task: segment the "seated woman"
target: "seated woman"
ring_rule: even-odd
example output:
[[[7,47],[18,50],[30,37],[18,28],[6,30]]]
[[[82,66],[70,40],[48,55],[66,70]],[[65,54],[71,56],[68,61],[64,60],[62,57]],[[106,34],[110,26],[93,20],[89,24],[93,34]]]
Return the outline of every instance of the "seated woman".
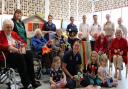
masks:
[[[122,33],[121,29],[117,29],[115,33],[115,37],[117,37],[113,39],[111,44],[110,47],[111,55],[113,58],[113,60],[115,68],[115,79],[117,76],[117,69],[119,69],[119,75],[118,79],[121,79],[121,74],[122,64],[123,60],[126,64],[127,62],[127,53],[128,49],[126,48],[128,48],[128,44],[126,39],[122,37]]]
[[[61,29],[57,29],[59,30],[56,30],[56,32],[53,42],[54,46],[53,44],[53,49],[57,52],[57,56],[58,55],[62,58],[64,54],[64,52],[66,48],[66,42],[63,35],[62,36],[62,32]]]
[[[32,47],[36,53],[42,55],[42,51],[43,53],[42,48],[46,48],[44,47],[48,48],[46,47],[51,48],[52,42],[50,41],[47,42],[43,37],[43,35],[40,29],[36,29],[34,33],[34,36],[32,37],[31,44]],[[52,61],[50,57],[50,51],[49,53],[43,54],[41,62],[42,62],[42,67],[50,68],[51,62],[52,64]]]
[[[95,46],[95,51],[99,54],[101,55],[102,54],[107,52],[107,43],[108,43],[106,38],[104,32],[102,32],[96,41]]]
[[[34,33],[34,37],[33,35],[31,42],[31,45],[35,51],[39,54],[42,54],[42,48],[46,46],[47,46],[47,42],[43,37],[43,35],[40,29],[36,29]],[[50,45],[49,44],[49,46],[50,46]]]
[[[18,71],[21,78],[21,81],[25,89],[33,89],[33,87],[37,87],[39,86],[39,82],[38,85],[35,80],[34,73],[34,71],[32,67],[33,63],[32,64],[30,57],[29,59],[26,53],[26,43],[24,43],[24,41],[19,37],[17,33],[12,31],[14,26],[14,22],[13,24],[12,20],[6,20],[3,22],[2,31],[0,31],[0,49],[4,52],[7,59],[7,63],[10,67],[17,68]]]

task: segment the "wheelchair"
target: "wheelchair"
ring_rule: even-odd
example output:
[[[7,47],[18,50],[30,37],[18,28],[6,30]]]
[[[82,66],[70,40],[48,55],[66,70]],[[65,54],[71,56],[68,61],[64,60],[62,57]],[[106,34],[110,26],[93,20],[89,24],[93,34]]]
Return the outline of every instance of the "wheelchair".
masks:
[[[2,85],[3,84],[7,84],[7,88],[8,87],[7,89],[16,89],[22,88],[19,86],[20,82],[18,81],[17,81],[16,77],[16,73],[14,69],[13,68],[9,68],[7,65],[6,60],[6,56],[5,58],[4,52],[0,51],[1,57],[1,58],[4,60],[0,61],[0,84]]]

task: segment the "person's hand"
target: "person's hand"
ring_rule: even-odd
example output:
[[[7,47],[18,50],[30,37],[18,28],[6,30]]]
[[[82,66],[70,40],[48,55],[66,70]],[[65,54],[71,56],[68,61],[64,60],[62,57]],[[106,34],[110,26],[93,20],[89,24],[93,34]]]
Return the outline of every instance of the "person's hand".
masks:
[[[21,47],[19,50],[19,53],[22,54],[26,54],[26,48],[25,47]]]
[[[75,76],[71,76],[70,78],[74,80],[75,78]]]
[[[117,50],[115,48],[114,52],[117,53]]]
[[[65,83],[63,78],[60,83],[60,86],[63,87],[65,86]]]
[[[19,53],[19,49],[13,46],[9,46],[8,49],[10,52],[15,53]]]
[[[49,45],[53,45],[53,40],[50,40],[46,43]]]
[[[101,55],[102,53],[102,51],[99,51],[98,54]]]
[[[120,55],[123,55],[123,51],[122,52],[121,50]]]

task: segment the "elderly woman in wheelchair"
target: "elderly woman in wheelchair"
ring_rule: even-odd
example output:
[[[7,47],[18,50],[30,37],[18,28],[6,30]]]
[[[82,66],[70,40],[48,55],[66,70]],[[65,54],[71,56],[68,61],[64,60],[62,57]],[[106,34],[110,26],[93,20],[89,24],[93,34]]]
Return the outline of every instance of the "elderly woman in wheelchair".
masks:
[[[115,73],[114,77],[117,78],[117,70],[119,70],[119,74],[118,79],[121,80],[121,72],[123,65],[124,64],[122,64],[124,60],[125,64],[127,63],[127,52],[128,44],[126,39],[122,37],[122,30],[121,29],[117,29],[115,33],[115,37],[112,41],[111,45],[110,46],[111,57],[112,57],[115,69]]]
[[[7,59],[7,63],[10,67],[15,68],[17,69],[21,79],[21,81],[24,87],[24,89],[33,89],[39,86],[40,86],[40,83],[39,82],[35,80],[34,71],[32,67],[33,63],[32,65],[31,59],[29,60],[28,56],[27,58],[26,49],[26,44],[18,35],[18,34],[12,31],[14,26],[14,22],[13,24],[12,20],[6,20],[3,22],[2,31],[0,31],[0,50],[2,50],[4,52]]]
[[[47,69],[51,67],[52,60],[50,59],[52,59],[51,56],[52,44],[52,40],[46,41],[43,36],[42,31],[39,29],[35,29],[34,35],[31,40],[31,47],[33,50],[33,51],[36,55],[38,58],[40,55],[40,58],[39,58],[41,62],[42,66],[43,69],[45,67]]]

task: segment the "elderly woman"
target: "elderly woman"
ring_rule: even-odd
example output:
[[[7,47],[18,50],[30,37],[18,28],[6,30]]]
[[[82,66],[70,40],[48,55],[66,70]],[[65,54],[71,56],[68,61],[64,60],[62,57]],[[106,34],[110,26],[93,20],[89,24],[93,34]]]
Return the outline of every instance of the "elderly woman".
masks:
[[[50,68],[52,62],[51,58],[52,59],[50,55],[51,55],[51,53],[47,53],[42,55],[42,47],[43,48],[47,47],[50,48],[52,47],[52,42],[50,41],[47,42],[44,38],[42,33],[40,29],[36,29],[34,33],[35,33],[33,37],[32,36],[31,45],[34,50],[32,50],[36,52],[36,53],[41,55],[43,56],[42,57],[42,61],[41,59],[42,65],[42,67]]]
[[[101,32],[100,35],[96,41],[95,46],[96,47],[94,47],[96,52],[99,54],[106,53],[107,51],[107,46],[108,48],[107,42],[108,44],[107,39],[105,36],[105,33],[103,32]]]
[[[12,31],[14,26],[13,22],[11,21],[13,20],[6,20],[3,22],[2,31],[0,31],[0,48],[5,54],[7,58],[7,63],[10,67],[17,68],[18,71],[20,75],[21,79],[21,81],[25,89],[33,89],[33,87],[37,87],[37,86],[34,76],[33,63],[32,63],[30,58],[27,55],[25,50],[26,44],[18,35],[17,33]]]
[[[40,54],[42,51],[42,47],[46,46],[47,42],[43,37],[43,35],[40,29],[36,29],[34,33],[34,37],[32,37],[31,44],[33,48],[34,46],[34,50],[38,53]]]
[[[121,29],[117,29],[115,35],[116,38],[113,39],[111,44],[110,47],[111,53],[112,55],[115,68],[115,77],[117,77],[117,69],[119,69],[119,78],[117,79],[121,79],[121,74],[122,64],[123,60],[126,64],[127,62],[127,52],[128,48],[127,50],[128,46],[127,41],[126,39],[122,37],[122,33]]]
[[[66,42],[63,35],[62,36],[62,32],[61,29],[57,29],[59,30],[56,30],[56,32],[53,42],[54,45],[53,48],[58,54],[62,56],[66,48]]]

